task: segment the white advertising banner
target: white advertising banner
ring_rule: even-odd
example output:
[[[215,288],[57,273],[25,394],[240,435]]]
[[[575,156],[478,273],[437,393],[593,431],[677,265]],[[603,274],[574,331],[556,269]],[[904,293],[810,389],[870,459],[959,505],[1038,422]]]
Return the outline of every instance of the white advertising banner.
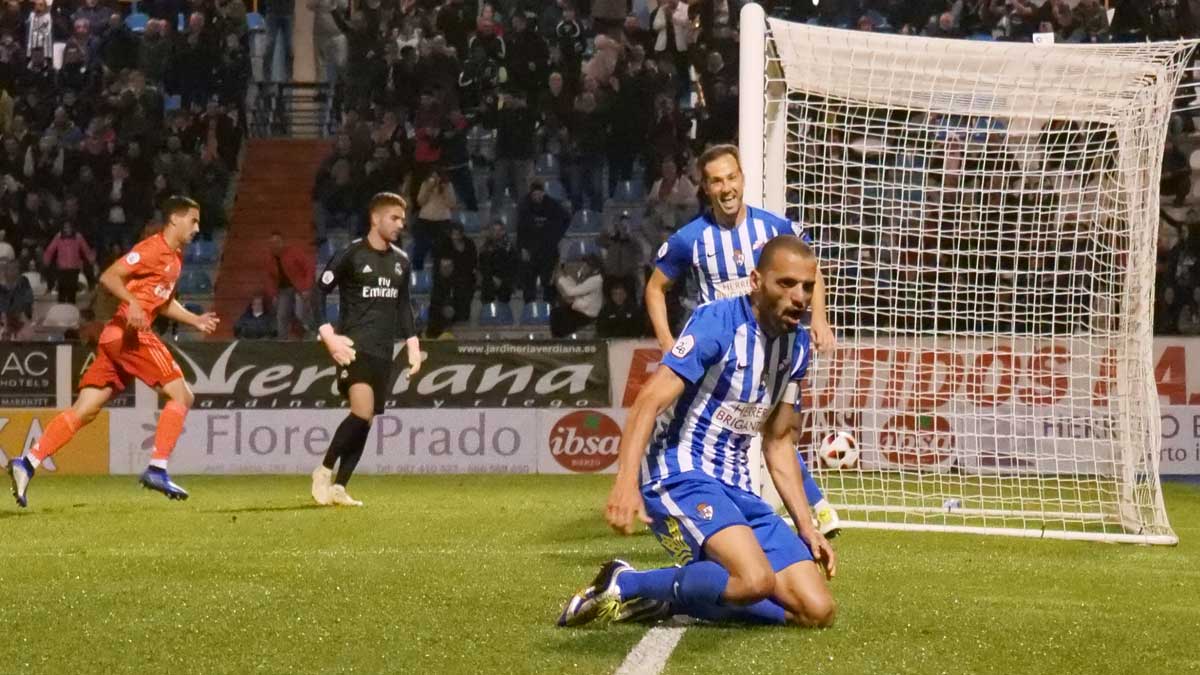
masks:
[[[358,471],[365,473],[535,473],[539,462],[538,412],[533,410],[408,410],[385,413],[375,418]],[[184,432],[170,461],[174,473],[310,473],[324,454],[336,428],[348,413],[344,410],[192,410],[186,419]],[[145,410],[114,410],[111,414],[110,468],[113,474],[139,473],[148,462],[154,435],[156,412]]]
[[[537,440],[539,447],[538,472],[543,473],[559,474],[616,473],[618,448],[627,410],[619,408],[593,410],[543,410],[539,412],[540,422]]]
[[[1162,407],[1162,432],[1163,442],[1160,454],[1160,475],[1200,475],[1200,406],[1169,406]]]

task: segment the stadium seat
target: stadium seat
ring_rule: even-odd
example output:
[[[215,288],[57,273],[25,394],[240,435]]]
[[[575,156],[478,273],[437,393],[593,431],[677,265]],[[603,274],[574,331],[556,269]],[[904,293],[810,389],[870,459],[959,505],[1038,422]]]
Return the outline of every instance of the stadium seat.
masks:
[[[172,112],[178,110],[182,107],[182,99],[180,95],[168,95],[164,97],[164,112]]]
[[[430,293],[432,286],[432,276],[429,270],[424,269],[412,271],[411,282],[410,293],[414,295],[426,295]]]
[[[414,312],[415,322],[418,327],[423,327],[428,325],[430,308],[429,302],[425,301],[414,302]]]
[[[133,33],[143,33],[150,17],[146,14],[134,11],[125,18],[125,24]]]
[[[187,270],[181,275],[178,286],[180,294],[187,295],[202,295],[212,293],[212,282],[207,273],[200,270]]]
[[[531,302],[525,304],[521,316],[521,324],[526,326],[533,325],[541,326],[548,325],[551,307],[549,303],[545,302]]]
[[[80,323],[80,311],[75,305],[66,303],[57,303],[50,307],[42,321],[42,325],[46,328],[58,330],[77,329]]]
[[[192,302],[184,303],[184,308],[191,312],[195,314],[203,314],[205,310],[199,303]]]
[[[573,216],[568,231],[571,234],[584,235],[595,235],[601,232],[603,218],[601,214],[595,211],[585,209],[576,212]]]
[[[453,220],[463,225],[464,232],[469,236],[475,235],[481,233],[481,223],[478,213],[469,211],[458,211],[452,214],[452,220]]]
[[[23,275],[29,282],[33,293],[35,297],[40,297],[46,294],[47,290],[47,286],[39,272],[35,271],[23,272]]]
[[[478,322],[480,326],[511,326],[514,322],[514,317],[511,307],[508,303],[494,302],[482,305],[480,310]]]
[[[545,191],[546,195],[560,202],[566,200],[566,191],[561,181],[554,179],[545,182]]]
[[[589,238],[569,238],[564,240],[560,248],[561,259],[572,262],[577,261],[588,255],[600,255],[600,250],[594,239]]]
[[[325,307],[325,322],[332,323],[336,323],[339,318],[340,306],[338,301],[332,298],[328,298]]]
[[[503,222],[510,232],[513,232],[517,224],[516,211],[516,207],[512,205],[501,205],[493,207],[492,214],[492,221],[498,221]]]
[[[641,184],[626,180],[619,183],[616,188],[612,197],[615,202],[632,204],[641,202],[645,198],[645,194]]]
[[[323,268],[332,258],[336,252],[334,245],[331,241],[326,240],[317,248],[318,267]],[[317,270],[318,278],[321,273],[322,269]]]
[[[560,163],[556,155],[551,153],[546,153],[539,156],[535,163],[534,171],[535,175],[547,178],[552,178],[560,176]]]
[[[247,29],[252,32],[266,32],[266,25],[264,16],[257,12],[249,12],[246,17]]]
[[[216,243],[208,240],[198,239],[188,247],[185,259],[186,263],[205,265],[217,262],[218,252]]]

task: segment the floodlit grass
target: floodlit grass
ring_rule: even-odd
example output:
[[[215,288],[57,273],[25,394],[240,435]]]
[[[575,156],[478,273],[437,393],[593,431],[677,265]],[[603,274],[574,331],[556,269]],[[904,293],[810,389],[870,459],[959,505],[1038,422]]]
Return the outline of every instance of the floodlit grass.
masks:
[[[638,566],[665,565],[667,558],[649,534],[621,540],[609,535],[599,515],[609,477],[493,476],[357,477],[350,492],[368,503],[362,510],[311,507],[306,476],[181,477],[194,498],[179,504],[136,488],[134,477],[36,479],[31,491],[32,509],[19,513],[9,500],[0,511],[0,580],[5,588],[0,613],[6,636],[0,644],[0,673],[313,673],[317,672],[412,673],[612,672],[646,631],[642,625],[563,630],[552,626],[564,600],[607,558],[620,554]],[[837,541],[841,572],[834,586],[841,608],[837,627],[822,632],[706,626],[689,628],[669,662],[667,672],[777,673],[1179,673],[1200,668],[1194,645],[1200,598],[1200,487],[1168,483],[1166,503],[1181,544],[1175,548],[853,530]]]

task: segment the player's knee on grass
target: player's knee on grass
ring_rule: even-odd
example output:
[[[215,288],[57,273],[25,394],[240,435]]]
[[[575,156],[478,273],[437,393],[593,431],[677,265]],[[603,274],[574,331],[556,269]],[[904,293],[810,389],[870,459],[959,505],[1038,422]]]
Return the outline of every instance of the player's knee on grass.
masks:
[[[810,563],[806,563],[786,569],[777,581],[774,599],[787,610],[789,623],[798,626],[822,628],[832,626],[836,617],[836,603],[819,570]]]
[[[836,617],[836,603],[830,594],[823,597],[806,599],[797,610],[788,612],[789,623],[799,626],[814,628],[826,628],[832,626]]]

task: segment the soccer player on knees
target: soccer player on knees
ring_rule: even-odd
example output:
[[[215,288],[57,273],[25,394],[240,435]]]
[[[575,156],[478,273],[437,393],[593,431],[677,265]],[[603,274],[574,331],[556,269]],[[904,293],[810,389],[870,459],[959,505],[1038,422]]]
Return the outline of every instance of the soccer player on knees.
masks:
[[[779,234],[795,234],[811,246],[811,240],[802,227],[767,211],[747,206],[743,201],[744,180],[737,148],[731,145],[716,145],[706,150],[698,160],[701,170],[703,187],[712,208],[680,228],[657,251],[655,269],[646,286],[645,303],[655,334],[665,354],[675,343],[668,320],[665,292],[685,274],[691,274],[699,288],[699,303],[749,293],[749,276],[766,242]],[[811,305],[812,344],[820,351],[831,352],[836,346],[834,334],[826,318],[823,278],[818,267]],[[806,496],[822,533],[831,538],[837,534],[840,526],[838,516],[809,472],[806,463],[801,461]]]
[[[374,196],[369,203],[370,230],[365,238],[355,240],[333,257],[319,279],[316,311],[324,311],[325,295],[337,287],[340,295],[340,311],[337,328],[326,322],[319,327],[319,336],[337,365],[338,390],[349,399],[350,412],[336,430],[322,463],[312,473],[312,496],[319,505],[361,506],[362,502],[349,496],[345,488],[362,455],[373,417],[382,413],[391,380],[393,356],[396,340],[405,340],[410,374],[415,375],[421,367],[420,345],[416,336],[409,294],[411,265],[406,254],[395,244],[405,226],[406,201],[396,193],[382,192]]]
[[[73,406],[56,416],[46,427],[44,434],[26,455],[11,461],[8,468],[17,505],[27,507],[29,483],[42,462],[63,447],[81,428],[91,422],[115,392],[123,391],[133,378],[139,379],[169,399],[159,416],[151,461],[140,477],[140,484],[173,499],[186,500],[189,493],[170,479],[166,464],[183,430],[184,420],[194,398],[174,358],[150,328],[157,315],[191,326],[205,334],[211,334],[220,322],[214,313],[193,314],[173,298],[183,261],[182,250],[199,232],[200,211],[197,202],[184,197],[170,197],[162,207],[167,221],[162,231],[136,244],[131,251],[111,265],[98,281],[122,303],[101,333],[94,361],[81,378],[79,395]]]
[[[751,295],[720,300],[700,306],[630,409],[620,445],[617,476],[606,506],[606,520],[618,533],[631,534],[640,521],[648,524],[679,566],[638,572],[619,559],[606,563],[591,584],[570,599],[559,618],[559,626],[578,626],[595,620],[630,621],[681,613],[703,620],[824,627],[832,624],[836,607],[826,580],[836,573],[835,551],[812,523],[794,450],[794,431],[799,401],[798,386],[809,365],[810,335],[799,323],[816,285],[817,261],[808,245],[794,235],[779,235],[764,246],[756,270],[750,273]],[[751,438],[761,431],[769,473],[797,528],[794,532],[753,489],[747,455]]]

